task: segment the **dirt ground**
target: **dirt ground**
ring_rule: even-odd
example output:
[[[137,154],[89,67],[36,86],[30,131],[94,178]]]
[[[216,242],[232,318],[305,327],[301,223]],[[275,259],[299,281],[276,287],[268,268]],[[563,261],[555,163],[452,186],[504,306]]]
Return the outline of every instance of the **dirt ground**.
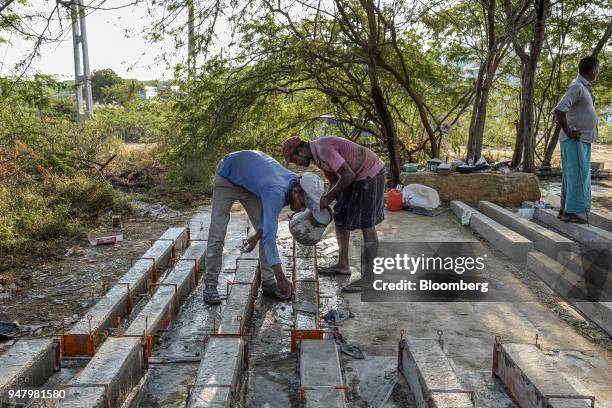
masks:
[[[596,144],[596,143],[592,145],[591,158],[592,162],[603,162],[606,169],[612,169],[612,145],[602,144]],[[485,147],[483,149],[483,155],[495,161],[506,160],[512,159],[513,149],[509,147],[505,148],[495,147]],[[560,149],[558,144],[553,156],[551,163],[553,167],[558,167],[560,164]]]
[[[190,214],[171,210],[162,205],[150,205],[139,203],[141,210],[134,217],[124,219],[120,229],[113,229],[109,226],[101,226],[95,232],[100,233],[120,231],[124,236],[124,241],[108,246],[92,246],[86,238],[37,245],[32,251],[18,254],[3,259],[0,274],[0,285],[4,288],[0,292],[0,321],[16,321],[22,326],[23,334],[46,335],[58,332],[63,319],[67,326],[79,320],[82,316],[102,295],[102,282],[113,283],[129,269],[130,259],[140,257],[150,247],[150,240],[159,237],[168,227],[185,225]],[[13,342],[0,343],[1,350]]]

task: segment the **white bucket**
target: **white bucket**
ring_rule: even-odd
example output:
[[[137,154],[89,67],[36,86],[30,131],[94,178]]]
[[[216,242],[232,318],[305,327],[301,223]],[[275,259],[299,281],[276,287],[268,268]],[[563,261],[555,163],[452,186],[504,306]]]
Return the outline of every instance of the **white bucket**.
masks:
[[[330,209],[328,208],[319,212],[316,215],[308,209],[293,215],[289,222],[289,229],[292,235],[300,244],[310,246],[314,245],[321,240],[327,226],[332,221],[333,217]]]

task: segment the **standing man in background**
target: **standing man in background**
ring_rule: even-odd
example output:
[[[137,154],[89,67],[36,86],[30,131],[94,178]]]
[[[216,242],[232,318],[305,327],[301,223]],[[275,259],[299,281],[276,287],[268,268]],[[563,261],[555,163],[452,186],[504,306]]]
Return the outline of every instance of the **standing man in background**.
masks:
[[[593,95],[591,83],[596,80],[599,68],[598,58],[590,56],[579,60],[579,75],[569,86],[565,94],[556,107],[554,112],[561,129],[559,137],[563,175],[561,199],[561,207],[559,213],[559,218],[566,222],[586,223],[584,219],[577,214],[586,214],[590,211],[591,203],[591,143],[596,140],[598,133],[597,125],[598,120],[594,105],[595,99]]]
[[[311,161],[322,170],[330,182],[331,189],[320,199],[321,209],[328,207],[335,199],[334,218],[339,251],[338,263],[330,267],[320,269],[318,273],[332,273],[350,275],[349,258],[349,249],[350,231],[361,229],[364,241],[364,267],[370,268],[378,250],[378,239],[375,226],[384,220],[385,171],[383,162],[373,151],[346,139],[332,136],[327,136],[308,142],[294,136],[283,142],[282,153],[286,161],[302,166],[309,166]],[[366,271],[362,271],[362,277],[341,289],[346,292],[361,292],[371,284],[366,277]]]

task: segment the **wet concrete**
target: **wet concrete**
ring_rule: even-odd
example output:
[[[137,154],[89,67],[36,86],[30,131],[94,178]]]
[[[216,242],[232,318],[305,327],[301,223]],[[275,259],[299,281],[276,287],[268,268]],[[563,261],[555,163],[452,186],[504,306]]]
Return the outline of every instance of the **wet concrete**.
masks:
[[[179,314],[164,335],[159,341],[153,352],[154,356],[171,360],[186,357],[203,357],[203,339],[213,328],[218,327],[223,306],[211,306],[204,304],[202,296],[202,285],[200,284],[183,305]],[[184,408],[187,398],[187,386],[194,383],[200,362],[196,361],[191,363],[172,363],[156,365],[151,365],[148,371],[142,388],[129,406],[146,408],[167,407]],[[246,235],[248,221],[245,213],[236,206],[236,211],[232,212],[225,243],[224,254],[224,272],[220,273],[218,289],[221,296],[225,294],[227,281],[233,279],[235,268],[235,260],[241,254],[238,249]],[[206,209],[190,222],[192,231],[206,230],[210,220],[210,209]]]

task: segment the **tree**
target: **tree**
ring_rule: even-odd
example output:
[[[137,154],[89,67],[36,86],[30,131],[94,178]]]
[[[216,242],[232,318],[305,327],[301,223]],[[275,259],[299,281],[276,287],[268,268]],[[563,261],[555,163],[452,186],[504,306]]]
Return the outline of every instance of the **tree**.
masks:
[[[535,148],[536,142],[534,104],[535,95],[536,73],[545,34],[545,23],[548,16],[550,5],[550,0],[520,0],[518,4],[513,4],[512,0],[504,0],[507,28],[511,37],[514,50],[520,61],[520,83],[521,87],[520,96],[520,110],[514,154],[512,160],[513,167],[518,167],[522,159],[523,172],[533,172],[535,168]],[[528,28],[523,36],[519,36],[522,28]],[[530,47],[526,48],[524,41],[525,37],[528,41]]]
[[[110,68],[105,68],[107,69],[94,70],[91,76],[91,81],[92,93],[94,101],[99,102],[103,102],[105,96],[104,92],[104,88],[110,88],[114,86],[122,84],[124,80],[116,74],[114,70]]]
[[[109,102],[118,104],[126,108],[131,103],[138,99],[140,93],[145,91],[145,88],[142,82],[135,80],[123,80],[118,83],[111,86],[104,87],[101,89],[102,95],[101,100],[107,103]]]
[[[507,33],[500,24],[495,24],[498,17],[498,8],[495,0],[479,0],[482,15],[485,37],[481,44],[485,44],[478,49],[480,63],[475,88],[475,96],[469,130],[466,159],[471,159],[475,162],[481,157],[485,124],[489,97],[498,67],[506,55],[510,42]]]

